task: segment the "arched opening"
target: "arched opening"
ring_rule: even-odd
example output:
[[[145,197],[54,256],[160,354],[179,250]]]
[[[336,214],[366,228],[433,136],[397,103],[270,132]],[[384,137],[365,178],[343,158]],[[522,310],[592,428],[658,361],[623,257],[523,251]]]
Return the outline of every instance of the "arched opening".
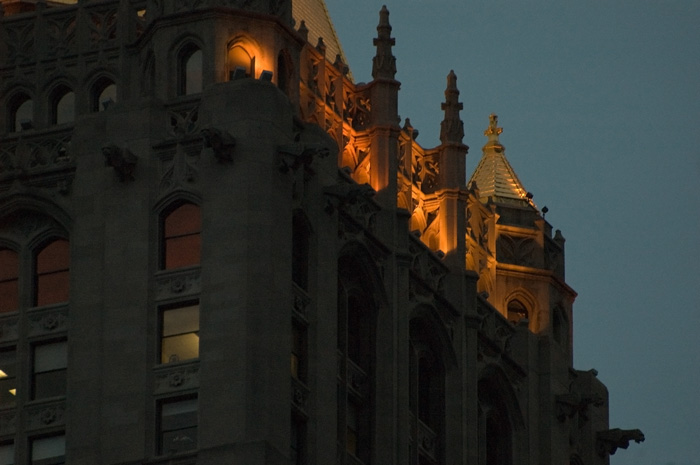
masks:
[[[291,95],[291,84],[293,72],[293,64],[289,56],[288,50],[281,50],[278,56],[277,65],[277,82],[278,88],[288,95]]]
[[[178,95],[189,95],[203,92],[203,54],[201,50],[193,44],[189,44],[180,50],[178,64]]]
[[[51,120],[51,124],[56,125],[71,123],[75,120],[75,94],[70,88],[64,85],[60,85],[51,93],[51,108],[50,112]]]
[[[96,81],[91,92],[91,110],[94,112],[100,112],[107,109],[117,101],[117,86],[111,79],[104,77]]]
[[[509,302],[507,308],[507,319],[511,322],[515,324],[524,319],[529,319],[529,313],[527,308],[520,300],[514,299]]]
[[[17,132],[32,128],[34,116],[33,117],[34,108],[33,101],[28,95],[21,93],[10,100],[10,109],[8,121],[9,121],[9,132]]]
[[[415,465],[435,465],[444,463],[445,431],[445,366],[442,358],[439,339],[431,327],[430,321],[424,318],[415,318],[410,321],[409,366],[409,402],[411,426],[410,433],[411,444],[410,451],[410,464]]]
[[[337,345],[339,360],[337,395],[338,442],[341,453],[351,455],[350,461],[370,464],[373,445],[373,409],[375,393],[375,353],[376,323],[378,304],[372,285],[374,281],[373,276],[369,271],[371,265],[357,256],[343,255],[338,263]]]
[[[230,47],[228,51],[227,61],[229,73],[229,79],[231,80],[238,76],[235,71],[238,71],[244,73],[245,77],[254,77],[255,67],[255,58],[249,54],[247,50],[242,45],[237,44]]]
[[[201,254],[201,214],[200,207],[191,203],[181,203],[169,211],[163,216],[161,221],[160,258],[161,269],[172,269],[200,264]]]
[[[35,306],[41,306],[68,301],[69,287],[69,275],[70,253],[69,242],[65,239],[60,238],[52,240],[48,243],[36,253],[34,263],[35,279],[34,286],[35,294],[34,302]]]
[[[487,465],[513,465],[513,428],[507,405],[501,391],[498,377],[490,377],[479,381],[478,386],[479,412],[479,449],[480,463]]]
[[[553,336],[556,342],[563,348],[568,348],[569,340],[569,325],[567,316],[563,308],[558,306],[554,308],[552,319],[553,321],[552,326]]]

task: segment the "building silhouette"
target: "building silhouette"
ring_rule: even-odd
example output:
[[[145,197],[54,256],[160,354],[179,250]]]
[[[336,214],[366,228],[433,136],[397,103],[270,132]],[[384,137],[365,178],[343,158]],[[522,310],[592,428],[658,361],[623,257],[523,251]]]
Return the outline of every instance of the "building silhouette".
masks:
[[[616,449],[644,439],[640,431],[608,428],[607,390],[592,371],[578,371],[572,367],[572,307],[576,294],[565,282],[563,236],[548,223],[507,162],[496,115],[484,119],[486,140],[478,167],[468,181],[465,171],[466,147],[456,75],[448,74],[439,146],[420,147],[410,121],[399,121],[396,69],[388,10],[380,11],[371,83],[354,83],[322,0],[1,0],[0,31],[0,464],[225,464],[469,465],[606,464]]]

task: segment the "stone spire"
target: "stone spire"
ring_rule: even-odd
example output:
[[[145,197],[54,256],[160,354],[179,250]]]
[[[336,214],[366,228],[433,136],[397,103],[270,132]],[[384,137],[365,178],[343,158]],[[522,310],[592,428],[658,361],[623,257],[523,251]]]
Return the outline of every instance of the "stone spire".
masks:
[[[373,59],[373,64],[372,75],[374,79],[394,79],[396,74],[396,59],[392,53],[392,48],[395,44],[395,39],[391,37],[392,28],[389,22],[389,12],[385,4],[380,11],[380,20],[377,27],[378,37],[374,39],[374,44],[377,49],[375,57]]]
[[[452,69],[447,77],[447,87],[445,91],[445,102],[441,104],[444,111],[444,118],[441,124],[441,130],[440,139],[443,144],[461,144],[464,136],[464,125],[460,118],[460,112],[463,108],[463,104],[458,101],[459,95],[459,91],[456,84],[457,76]]]

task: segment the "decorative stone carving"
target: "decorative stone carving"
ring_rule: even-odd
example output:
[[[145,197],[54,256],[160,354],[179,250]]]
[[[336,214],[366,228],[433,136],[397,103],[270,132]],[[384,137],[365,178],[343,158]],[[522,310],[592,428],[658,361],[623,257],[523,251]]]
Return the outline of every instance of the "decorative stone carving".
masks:
[[[33,336],[61,332],[67,330],[68,309],[65,305],[59,308],[53,307],[36,312],[29,313],[29,335]]]
[[[105,158],[105,166],[113,167],[120,182],[124,183],[129,181],[133,181],[137,162],[137,157],[127,149],[121,149],[113,143],[110,143],[102,147],[102,152]]]
[[[63,401],[47,404],[33,406],[27,410],[26,423],[26,428],[29,430],[35,430],[49,426],[53,427],[57,426],[61,426],[65,424],[65,406]]]
[[[47,17],[47,33],[49,37],[49,53],[56,57],[62,57],[68,54],[74,47],[77,24],[76,18],[73,11],[70,11],[68,16],[64,15],[59,16]]]
[[[497,242],[497,257],[500,262],[508,263],[531,267],[535,267],[535,254],[537,247],[535,240],[529,237],[515,237],[501,234]]]
[[[156,299],[161,300],[184,295],[196,294],[200,292],[201,284],[201,270],[197,268],[175,274],[169,274],[157,277],[157,290]]]
[[[89,12],[89,18],[88,22],[90,37],[93,44],[98,47],[102,47],[106,44],[115,40],[117,35],[118,12],[117,9],[91,9]]]
[[[166,192],[178,188],[187,188],[187,185],[196,181],[197,175],[197,170],[195,166],[196,157],[188,155],[188,151],[182,144],[178,143],[175,148],[170,164],[162,157],[165,169],[160,184],[161,191]]]
[[[202,129],[201,133],[203,139],[204,147],[211,148],[216,158],[219,163],[227,163],[233,161],[233,152],[236,145],[236,139],[227,132],[212,127]]]
[[[442,294],[442,282],[444,278],[448,273],[447,269],[437,256],[433,253],[417,238],[411,236],[409,244],[409,252],[412,258],[411,267],[411,271],[414,277],[420,280],[421,284],[431,291],[429,293]],[[415,291],[420,294],[426,292],[421,290],[421,286],[416,286]]]
[[[178,365],[174,367],[165,366],[165,368],[159,368],[155,375],[155,394],[159,394],[199,387],[199,365],[187,364],[189,365]]]
[[[7,63],[10,64],[23,63],[28,61],[33,57],[34,53],[35,38],[33,21],[19,22],[16,26],[12,27],[8,24],[4,26],[6,31],[6,42],[8,50]]]
[[[606,454],[613,455],[618,448],[627,449],[631,441],[638,443],[644,442],[645,438],[641,430],[638,429],[624,430],[617,428],[598,432],[596,433],[596,442],[598,454],[604,458]]]
[[[298,142],[296,143],[288,144],[278,147],[278,168],[280,172],[285,173],[290,171],[295,171],[301,166],[308,168],[316,157],[321,158],[327,158],[330,154],[328,147],[320,144],[305,144]]]
[[[199,105],[195,105],[189,108],[175,109],[168,111],[168,125],[170,133],[177,138],[182,138],[195,135],[199,130]]]

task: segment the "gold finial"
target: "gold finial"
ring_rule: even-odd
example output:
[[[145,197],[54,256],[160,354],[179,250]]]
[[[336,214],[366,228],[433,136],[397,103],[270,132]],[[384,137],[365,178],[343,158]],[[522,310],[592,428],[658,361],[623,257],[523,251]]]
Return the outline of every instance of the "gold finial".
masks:
[[[495,136],[496,139],[503,131],[503,128],[497,127],[498,123],[498,116],[493,113],[489,116],[489,126],[484,132],[484,136]]]

